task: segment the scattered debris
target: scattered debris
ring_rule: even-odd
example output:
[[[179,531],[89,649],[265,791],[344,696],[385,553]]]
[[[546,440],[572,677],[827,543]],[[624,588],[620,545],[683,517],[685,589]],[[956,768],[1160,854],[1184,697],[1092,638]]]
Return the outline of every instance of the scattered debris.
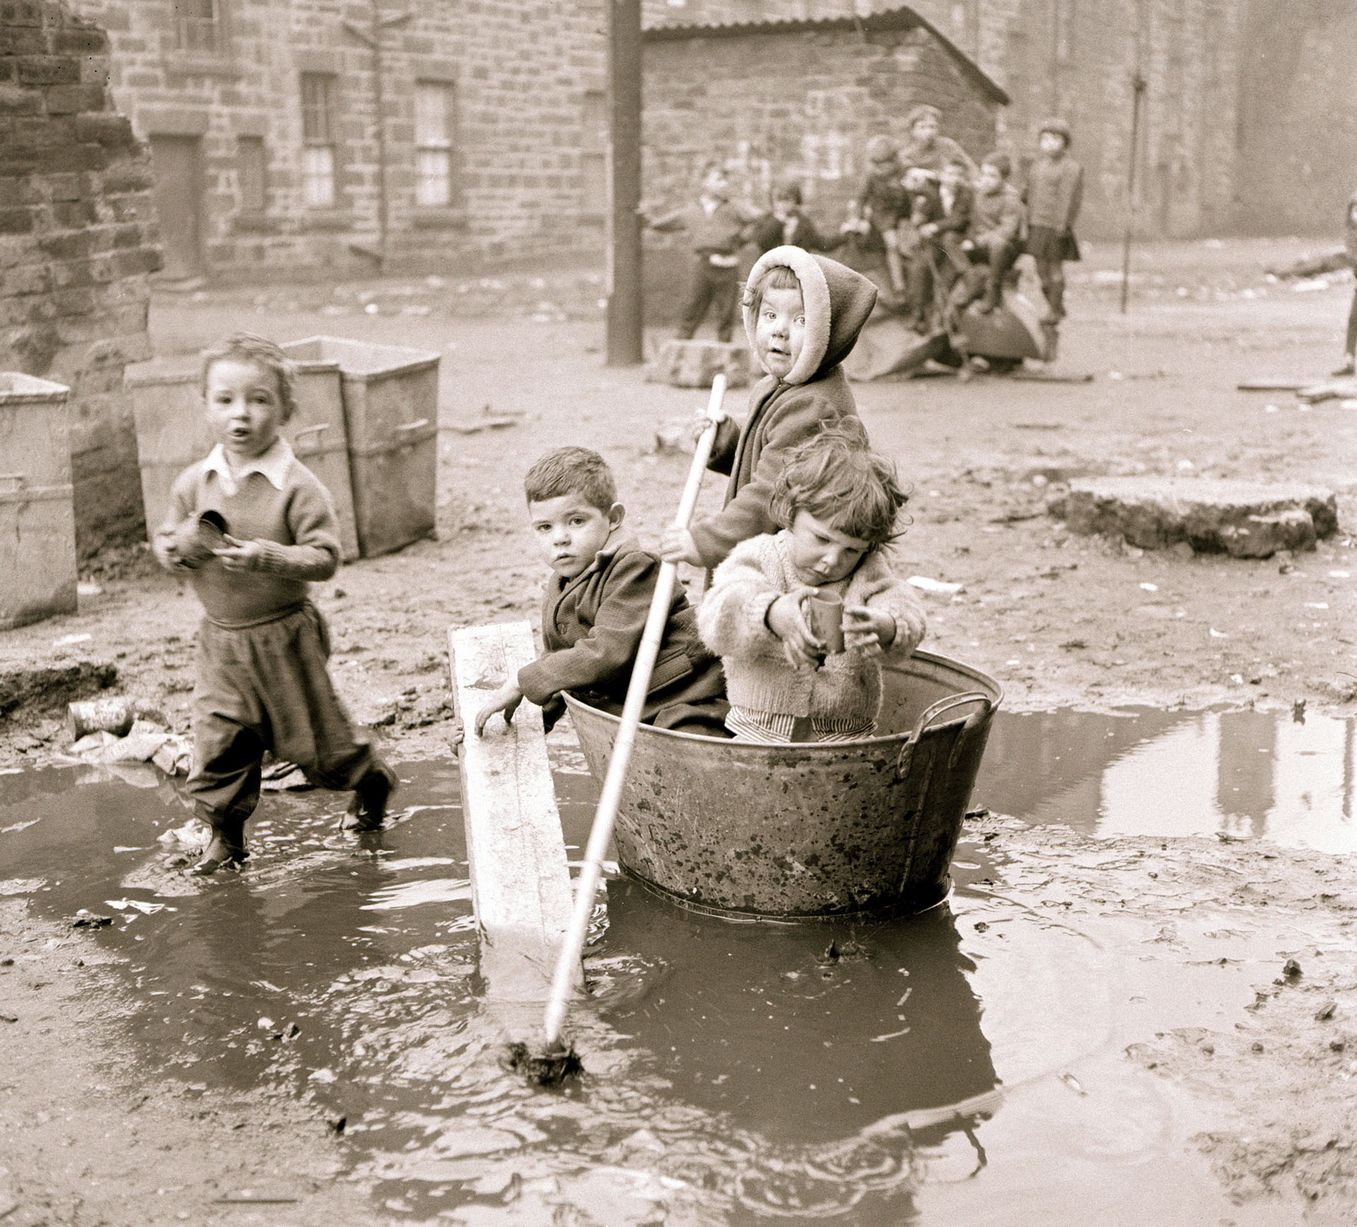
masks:
[[[79,909],[71,923],[71,928],[104,928],[112,925],[114,919],[110,916],[94,914],[85,909]]]
[[[1327,1021],[1333,1018],[1336,1012],[1337,1004],[1335,1000],[1331,999],[1323,1004],[1314,1016],[1316,1021]]]
[[[915,575],[910,577],[905,581],[910,585],[924,592],[942,595],[953,595],[964,591],[964,584],[957,582],[943,581],[924,576]]]

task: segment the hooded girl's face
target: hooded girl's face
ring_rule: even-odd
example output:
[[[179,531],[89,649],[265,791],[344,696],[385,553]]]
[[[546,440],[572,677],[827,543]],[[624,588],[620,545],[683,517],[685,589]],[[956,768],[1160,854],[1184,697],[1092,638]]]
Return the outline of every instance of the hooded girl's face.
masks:
[[[916,119],[910,129],[913,139],[920,145],[926,147],[930,145],[938,135],[940,127],[938,119],[930,114],[925,114]]]
[[[804,340],[806,319],[801,291],[797,286],[783,288],[771,287],[763,291],[755,328],[755,344],[756,354],[765,371],[779,380],[785,379],[792,369],[801,351]]]

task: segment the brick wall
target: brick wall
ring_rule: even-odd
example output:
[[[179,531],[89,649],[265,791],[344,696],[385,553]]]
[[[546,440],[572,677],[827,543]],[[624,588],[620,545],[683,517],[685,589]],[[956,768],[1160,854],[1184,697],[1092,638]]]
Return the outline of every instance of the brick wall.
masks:
[[[1018,160],[1034,151],[1036,127],[1047,114],[1064,114],[1074,127],[1075,153],[1086,169],[1086,196],[1079,232],[1092,238],[1119,236],[1126,222],[1133,75],[1137,66],[1148,83],[1142,117],[1138,191],[1134,205],[1134,225],[1140,234],[1175,237],[1220,232],[1234,226],[1238,203],[1249,191],[1235,138],[1244,5],[1228,0],[940,0],[915,0],[910,6],[1008,92],[1012,102],[998,121],[999,140]],[[897,0],[645,0],[646,21],[655,24],[827,17],[899,9]],[[1297,89],[1294,104],[1304,116],[1297,128],[1337,108],[1336,98],[1351,97],[1351,74],[1334,83],[1352,64],[1352,54],[1323,55],[1321,38],[1312,49],[1333,68],[1312,73],[1314,89]],[[1341,4],[1342,0],[1254,0],[1279,10],[1261,38],[1271,43],[1294,39],[1294,9]],[[1273,210],[1271,224],[1285,231],[1287,223]]]
[[[247,277],[264,269],[360,274],[373,271],[386,215],[388,268],[458,269],[478,260],[602,250],[599,175],[605,142],[603,98],[606,44],[603,0],[442,0],[437,4],[403,4],[390,0],[222,0],[217,27],[187,34],[176,25],[174,0],[74,0],[83,11],[106,26],[113,42],[113,94],[154,149],[165,193],[175,178],[189,185],[162,208],[171,272]],[[453,192],[447,204],[421,206],[417,201],[416,82],[445,86],[449,104]],[[329,208],[307,204],[301,74],[329,77],[333,102],[336,198]],[[366,42],[374,12],[383,19],[380,125],[373,52]],[[249,159],[263,154],[264,207],[248,209]],[[385,181],[379,169],[379,146],[387,151]]]
[[[160,265],[146,149],[134,137],[128,120],[113,109],[107,90],[108,48],[104,31],[73,16],[62,0],[0,0],[0,365],[70,386],[71,440],[78,550],[85,557],[109,541],[138,539],[144,534],[135,437],[129,401],[122,387],[124,365],[150,357],[147,336],[148,274]]]
[[[835,227],[865,176],[865,142],[878,133],[905,139],[904,116],[917,102],[930,101],[944,110],[948,131],[977,157],[994,145],[997,103],[923,27],[860,32],[852,28],[827,30],[814,29],[647,40],[644,56],[643,180],[645,198],[674,208],[695,196],[701,164],[712,157],[725,160],[735,193],[766,207],[770,183],[788,180],[800,183],[808,212],[823,224]],[[686,249],[681,235],[649,237],[646,273],[652,319],[662,318],[661,304],[676,307],[674,287],[686,278]]]

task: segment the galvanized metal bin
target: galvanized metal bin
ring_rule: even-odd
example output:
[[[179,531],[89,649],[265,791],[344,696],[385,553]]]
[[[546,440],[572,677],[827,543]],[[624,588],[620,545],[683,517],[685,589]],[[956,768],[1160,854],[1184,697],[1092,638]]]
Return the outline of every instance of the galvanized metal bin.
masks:
[[[173,481],[185,468],[206,456],[214,442],[204,409],[201,391],[201,364],[197,358],[173,358],[128,367],[124,380],[131,393],[136,428],[144,507],[149,532],[154,532],[166,513]],[[297,411],[282,430],[297,456],[330,491],[339,523],[341,556],[347,562],[360,556],[338,362],[294,360],[297,375],[295,389]]]
[[[16,372],[0,372],[0,578],[0,628],[6,629],[77,610],[77,570],[66,386]]]
[[[633,876],[690,907],[719,913],[758,918],[821,918],[856,913],[904,913],[922,911],[945,898],[950,888],[950,865],[1001,690],[989,676],[948,658],[920,652],[901,666],[887,666],[881,728],[900,731],[847,743],[768,745],[738,743],[642,726],[636,740],[614,835],[621,867]],[[604,778],[618,719],[565,696],[586,759],[596,779]]]
[[[365,558],[386,553],[433,533],[437,498],[438,355],[428,351],[320,335],[285,345],[284,350],[297,362],[335,362],[341,372],[343,409],[348,438],[349,462],[359,548]]]

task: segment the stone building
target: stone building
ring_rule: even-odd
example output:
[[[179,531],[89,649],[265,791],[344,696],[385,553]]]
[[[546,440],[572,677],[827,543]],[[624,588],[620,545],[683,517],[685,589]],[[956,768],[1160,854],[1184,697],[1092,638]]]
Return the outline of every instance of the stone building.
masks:
[[[106,85],[109,69],[108,42],[102,30],[73,16],[64,0],[4,0],[0,5],[0,369],[18,371],[68,385],[77,548],[86,557],[108,542],[141,538],[143,527],[135,433],[123,381],[124,365],[150,357],[147,335],[148,277],[160,264],[147,149],[134,138],[129,120],[114,109]],[[7,473],[22,472],[23,457],[6,456],[0,466]]]
[[[423,270],[483,259],[527,257],[600,247],[603,219],[605,17],[601,0],[444,0],[436,5],[367,0],[72,0],[108,30],[114,50],[112,92],[152,150],[169,276],[225,275],[243,278],[282,266],[359,274],[415,263]]]
[[[1094,237],[1119,234],[1126,222],[1133,83],[1137,74],[1144,80],[1134,224],[1145,235],[1180,236],[1221,232],[1237,225],[1241,167],[1237,130],[1243,5],[1230,0],[987,0],[914,0],[912,8],[967,55],[1010,96],[1010,105],[999,120],[1003,143],[1018,157],[1033,150],[1036,125],[1048,114],[1064,114],[1074,126],[1075,153],[1086,169],[1086,191],[1081,232]],[[891,0],[645,0],[647,21],[653,25],[861,15],[891,8]],[[1271,31],[1291,38],[1290,20],[1277,20]],[[1274,6],[1290,9],[1287,0],[1273,0]]]
[[[866,170],[865,145],[874,134],[905,139],[905,115],[919,102],[935,102],[947,116],[949,130],[968,148],[982,154],[994,146],[998,114],[1007,96],[987,75],[911,8],[898,7],[861,18],[832,17],[709,24],[667,24],[648,29],[643,40],[643,179],[647,197],[676,206],[694,197],[703,163],[714,158],[725,162],[736,193],[765,208],[773,182],[797,182],[810,214],[829,224],[843,219],[848,200],[858,194]],[[672,286],[686,284],[688,253],[682,234],[650,239],[646,265],[649,318],[660,319],[660,305],[676,306]]]

